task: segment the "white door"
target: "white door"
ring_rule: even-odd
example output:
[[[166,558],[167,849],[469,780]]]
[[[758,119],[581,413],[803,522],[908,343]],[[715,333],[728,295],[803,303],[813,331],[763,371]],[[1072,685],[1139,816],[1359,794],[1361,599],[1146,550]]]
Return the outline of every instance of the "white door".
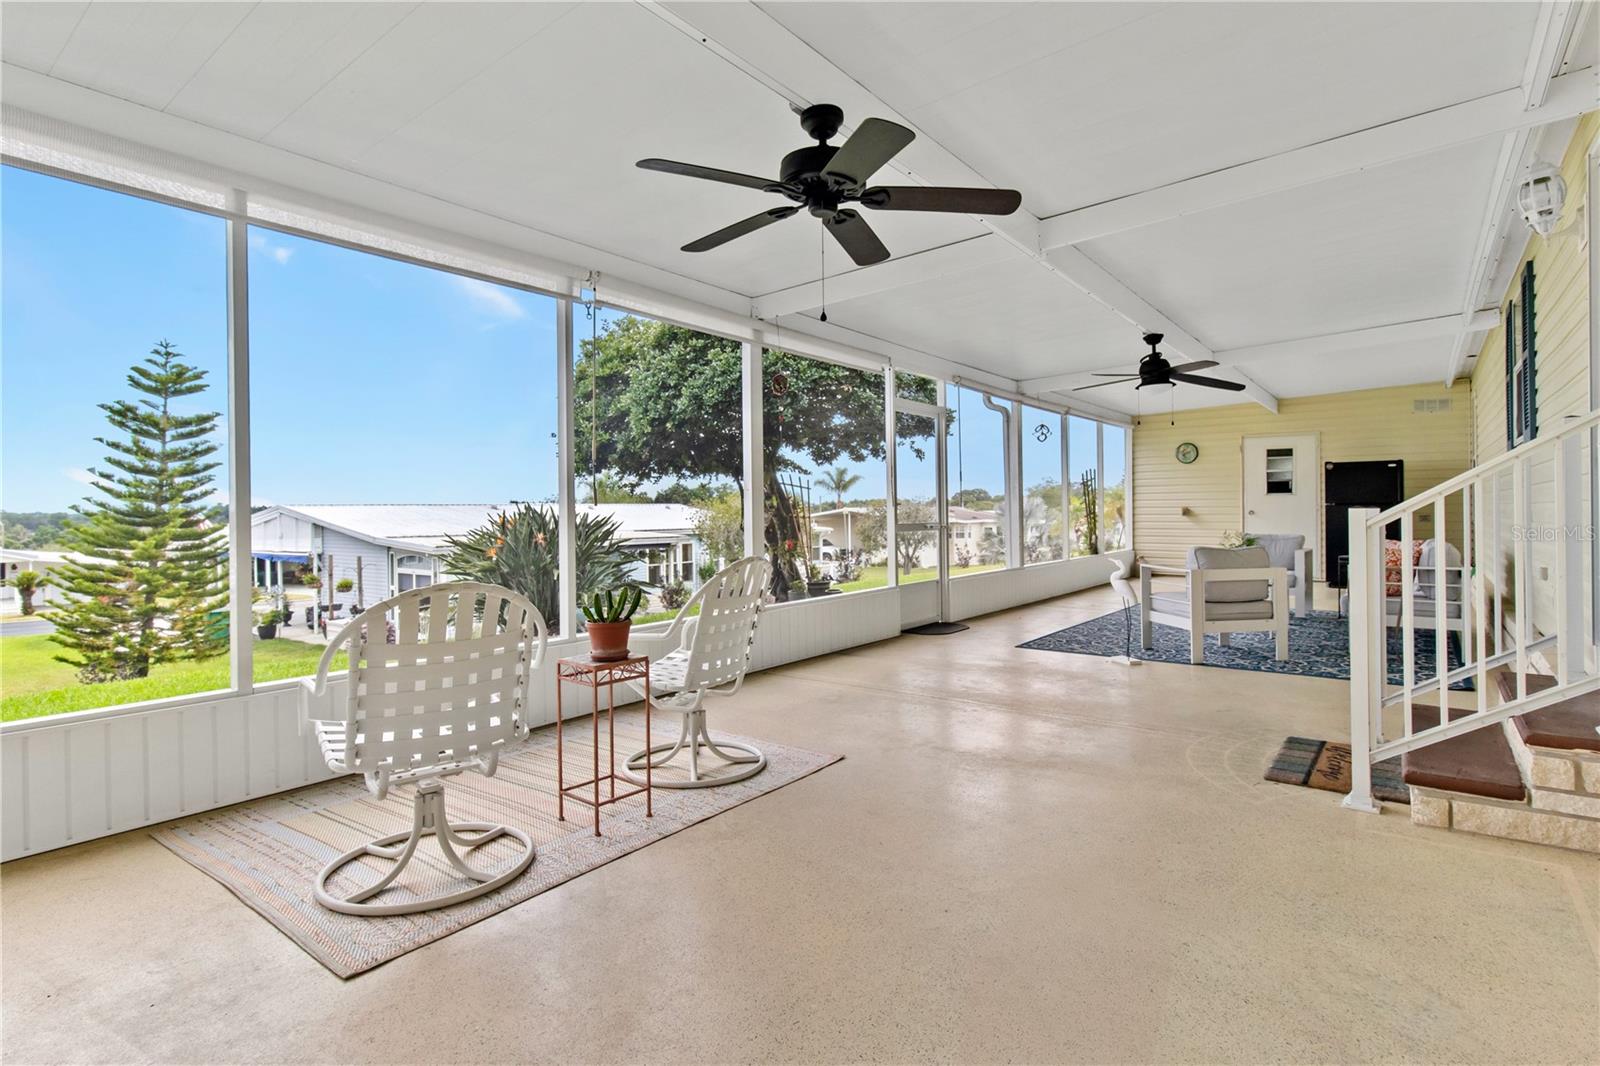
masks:
[[[1319,550],[1320,466],[1317,435],[1247,437],[1243,441],[1243,530],[1248,533],[1299,533],[1304,535],[1306,546]]]

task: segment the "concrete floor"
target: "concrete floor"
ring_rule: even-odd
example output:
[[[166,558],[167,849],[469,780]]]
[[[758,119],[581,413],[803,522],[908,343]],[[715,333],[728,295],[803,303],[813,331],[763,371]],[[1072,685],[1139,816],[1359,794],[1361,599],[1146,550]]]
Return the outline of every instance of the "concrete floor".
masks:
[[[1260,773],[1286,733],[1340,738],[1348,731],[1344,683],[1162,664],[1125,668],[1099,658],[1014,650],[1015,643],[1102,613],[1114,604],[1102,589],[986,618],[956,637],[910,637],[761,674],[715,714],[725,729],[847,755],[845,762],[661,842],[349,982],[338,980],[213,882],[138,832],[8,864],[3,870],[3,1056],[7,1062],[904,1061],[1297,1061],[1564,1062],[1600,1059],[1600,862],[1574,853],[1412,827],[1401,808],[1375,818],[1341,811],[1334,795],[1263,782]]]

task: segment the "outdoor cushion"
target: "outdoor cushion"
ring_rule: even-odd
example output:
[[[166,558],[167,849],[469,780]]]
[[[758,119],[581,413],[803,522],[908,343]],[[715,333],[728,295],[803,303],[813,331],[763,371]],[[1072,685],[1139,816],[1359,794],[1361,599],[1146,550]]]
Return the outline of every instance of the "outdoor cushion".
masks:
[[[1194,547],[1189,550],[1187,563],[1190,570],[1202,569],[1210,570],[1267,568],[1272,565],[1265,547],[1252,547],[1235,549],[1212,547]],[[1206,586],[1207,603],[1232,602],[1253,602],[1266,600],[1269,595],[1269,582],[1264,580],[1210,582]]]
[[[1223,601],[1208,601],[1205,605],[1205,621],[1250,620],[1272,619],[1272,602],[1265,600],[1243,602]],[[1189,612],[1188,596],[1174,593],[1152,593],[1153,608],[1156,612],[1186,616]]]
[[[1291,584],[1296,563],[1296,555],[1304,548],[1305,538],[1303,534],[1251,534],[1257,545],[1266,549],[1271,566],[1284,568],[1290,572]]]

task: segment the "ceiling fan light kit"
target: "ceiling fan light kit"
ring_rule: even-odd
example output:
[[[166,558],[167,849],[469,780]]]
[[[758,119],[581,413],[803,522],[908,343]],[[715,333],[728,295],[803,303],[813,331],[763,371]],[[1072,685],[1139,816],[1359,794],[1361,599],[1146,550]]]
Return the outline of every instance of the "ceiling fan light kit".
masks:
[[[787,197],[794,205],[770,209],[725,227],[682,246],[685,252],[704,252],[805,211],[822,222],[824,228],[859,267],[886,261],[891,254],[860,213],[843,205],[855,202],[871,210],[925,211],[1003,216],[1017,211],[1022,199],[1017,190],[906,186],[866,186],[870,178],[916,137],[911,129],[876,117],[864,120],[841,146],[828,144],[844,122],[844,111],[833,104],[812,104],[799,112],[800,127],[818,143],[789,152],[780,162],[778,180],[659,158],[639,159],[638,168],[730,184]]]

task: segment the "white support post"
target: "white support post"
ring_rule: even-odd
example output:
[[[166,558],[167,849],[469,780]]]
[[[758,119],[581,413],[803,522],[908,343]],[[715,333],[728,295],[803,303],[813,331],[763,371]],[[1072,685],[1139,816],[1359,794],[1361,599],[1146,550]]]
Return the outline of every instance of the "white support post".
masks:
[[[1375,684],[1381,686],[1386,664],[1372,661],[1373,590],[1375,586],[1381,597],[1384,581],[1381,573],[1373,580],[1372,566],[1383,566],[1382,551],[1374,555],[1367,523],[1380,512],[1373,508],[1352,508],[1348,514],[1349,534],[1348,592],[1350,597],[1349,628],[1351,674],[1350,679],[1350,732],[1352,788],[1341,804],[1346,808],[1367,813],[1379,813],[1380,807],[1372,795],[1370,751],[1373,732],[1370,715],[1381,712],[1381,698],[1373,699]],[[1378,625],[1382,626],[1382,604],[1380,598]]]
[[[1415,683],[1415,608],[1414,589],[1415,575],[1411,549],[1414,539],[1414,519],[1412,511],[1406,511],[1400,517],[1401,601],[1400,630],[1401,634],[1403,671],[1402,677],[1403,713],[1403,737],[1409,737],[1415,732],[1413,702]],[[1380,625],[1387,625],[1387,609],[1385,603]],[[1381,556],[1376,563],[1380,568],[1384,565]]]
[[[1061,472],[1062,546],[1062,559],[1071,558],[1073,536],[1072,531],[1070,505],[1071,483],[1069,441],[1069,415],[1065,410],[1059,413],[1059,440]],[[1141,599],[1141,612],[1145,601]]]
[[[1102,520],[1105,512],[1103,504],[1105,496],[1104,467],[1104,423],[1096,421],[1096,464],[1095,497],[1092,505],[1096,508],[1094,523],[1097,539],[1096,552],[1104,555],[1106,540],[1104,524]],[[1090,505],[1086,500],[1086,507]]]
[[[558,413],[558,558],[559,632],[563,638],[575,637],[577,628],[577,595],[575,471],[575,404],[573,302],[570,298],[558,300],[556,319]]]
[[[231,688],[238,693],[249,693],[253,686],[253,625],[252,598],[254,570],[251,542],[250,396],[248,282],[248,223],[244,221],[247,204],[244,190],[232,190],[229,199],[230,217],[226,223],[226,268],[228,340],[227,371],[229,603]]]
[[[939,596],[939,622],[951,621],[950,590],[950,538],[947,413],[941,413],[934,421],[934,430],[936,435],[935,464],[937,543],[937,572]],[[948,411],[947,385],[942,379],[936,382],[936,405]]]
[[[896,464],[897,458],[897,430],[895,370],[892,366],[884,366],[884,390],[886,469],[886,490],[885,541],[887,553],[886,587],[894,588],[898,586],[897,500],[898,493]]]
[[[760,342],[744,341],[741,348],[742,382],[741,394],[744,493],[743,498],[744,543],[746,556],[765,556],[765,486],[763,424],[763,348]]]
[[[1531,506],[1529,500],[1527,469],[1528,459],[1514,459],[1512,494],[1513,505],[1512,534],[1514,578],[1513,582],[1514,640],[1517,681],[1517,700],[1525,699],[1528,694],[1529,653],[1527,646],[1530,628],[1529,568],[1532,564],[1528,538],[1531,531]]]

